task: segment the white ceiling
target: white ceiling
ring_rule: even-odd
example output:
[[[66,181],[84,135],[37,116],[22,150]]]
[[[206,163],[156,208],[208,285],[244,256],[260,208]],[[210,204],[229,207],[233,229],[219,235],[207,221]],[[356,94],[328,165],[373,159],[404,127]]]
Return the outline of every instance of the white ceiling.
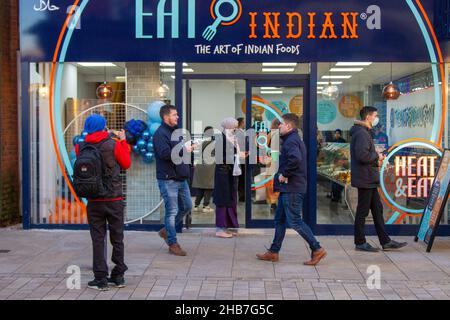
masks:
[[[351,79],[337,80],[331,80],[344,82],[339,86],[342,92],[354,92],[363,91],[365,87],[372,85],[382,85],[390,81],[391,63],[374,63],[366,67],[361,72],[329,72],[330,67],[334,67],[336,63],[318,63],[318,81],[329,81],[321,77],[325,75],[351,75]],[[272,73],[262,72],[262,63],[190,63],[188,67],[193,69],[195,74],[270,74]],[[431,68],[429,63],[392,63],[392,76],[394,80]],[[89,81],[103,81],[105,69],[104,67],[84,67],[77,64],[78,71]],[[106,72],[108,81],[116,81],[115,76],[125,76],[126,72],[125,63],[115,63],[115,67],[106,67]],[[298,64],[295,68],[294,72],[287,72],[283,74],[305,74],[309,73],[309,64]],[[228,80],[235,82],[238,93],[244,91],[245,83],[240,80]],[[163,78],[165,82],[172,82],[171,73],[164,73]]]

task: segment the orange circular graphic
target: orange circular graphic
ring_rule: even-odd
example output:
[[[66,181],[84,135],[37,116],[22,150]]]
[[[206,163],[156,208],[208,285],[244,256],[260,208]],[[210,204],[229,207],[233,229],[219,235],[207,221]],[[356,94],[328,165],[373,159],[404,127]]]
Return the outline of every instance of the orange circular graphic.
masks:
[[[221,25],[225,26],[229,26],[234,24],[241,18],[242,14],[242,5],[240,0],[233,0],[238,4],[239,10],[239,12],[236,18],[233,20],[229,22],[222,22]],[[211,17],[215,20],[216,20],[216,16],[214,12],[214,7],[217,1],[218,0],[213,0],[210,7],[210,11]]]
[[[303,95],[296,95],[290,100],[289,105],[289,111],[298,115],[298,116],[302,116],[303,114]]]
[[[264,108],[260,106],[253,104],[252,105],[252,115],[262,115],[264,111]],[[245,115],[246,113],[246,99],[245,97],[242,101],[241,105],[241,109]],[[252,101],[253,99],[258,100],[262,100],[262,98],[261,97],[257,95],[253,95],[252,97]]]
[[[349,118],[355,118],[358,114],[362,107],[362,103],[359,97],[358,97],[354,95],[343,95],[339,103],[339,111],[344,117]]]

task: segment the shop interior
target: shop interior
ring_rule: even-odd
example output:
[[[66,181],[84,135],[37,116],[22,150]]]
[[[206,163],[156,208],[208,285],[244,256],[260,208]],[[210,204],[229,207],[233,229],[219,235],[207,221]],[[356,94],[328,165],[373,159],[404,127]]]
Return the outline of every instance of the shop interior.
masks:
[[[353,224],[357,197],[355,189],[350,186],[349,132],[362,106],[373,105],[379,109],[380,124],[374,129],[374,140],[380,148],[387,149],[397,142],[409,137],[428,138],[432,122],[410,123],[408,127],[397,126],[392,115],[396,108],[413,107],[434,107],[434,93],[430,63],[377,63],[367,62],[355,63],[333,62],[329,63],[318,63],[317,88],[317,105],[307,108],[317,108],[317,224]],[[175,103],[175,64],[170,62],[152,63],[115,63],[65,63],[60,98],[64,111],[61,115],[66,149],[69,154],[73,153],[73,138],[81,133],[84,119],[93,112],[101,113],[107,117],[109,130],[121,130],[126,120],[139,119],[147,122],[147,107],[156,99],[159,87],[163,84],[169,89],[164,98],[166,102]],[[231,63],[184,63],[182,75],[226,75],[228,79],[183,79],[183,126],[191,131],[193,138],[201,137],[205,127],[210,126],[219,129],[221,120],[226,117],[245,118],[245,105],[246,85],[243,75],[296,75],[309,73],[309,64],[293,63],[235,64]],[[127,223],[160,223],[163,211],[156,182],[154,161],[143,161],[141,155],[134,153],[132,170],[123,173],[124,188],[127,205]],[[33,200],[36,212],[42,212],[33,217],[36,223],[51,223],[52,207],[55,202],[60,211],[64,210],[63,198],[68,199],[69,189],[61,183],[61,172],[54,169],[57,165],[54,155],[48,152],[49,145],[35,144],[36,152],[31,165],[36,166],[34,184],[41,190],[53,190],[49,192],[40,192]],[[252,96],[260,98],[275,106],[284,113],[295,112],[301,117],[309,110],[304,110],[303,88],[269,86],[253,88]],[[252,185],[251,214],[254,219],[273,219],[277,194],[270,189],[270,183],[261,188],[257,186],[271,175],[265,170],[268,164],[261,164],[253,173],[251,182],[246,185]],[[36,103],[41,108],[48,106],[48,90],[50,63],[31,64],[31,84],[36,86]],[[211,200],[210,208],[203,209],[203,204],[191,214],[193,226],[213,226],[215,222],[214,205]],[[34,113],[33,142],[50,133],[46,113]],[[268,129],[274,116],[252,105],[252,126],[263,123]],[[383,87],[392,81],[397,85],[401,94],[397,100],[387,102],[382,96]],[[112,95],[105,100],[98,97],[98,87],[105,83],[111,87]],[[239,201],[238,206],[239,222],[244,226],[246,213],[245,202]],[[385,212],[388,221],[391,209],[386,205]],[[419,223],[413,217],[403,223]],[[192,189],[193,202],[198,191]],[[336,130],[340,131],[340,138],[337,142]],[[447,129],[445,145],[449,144]],[[330,89],[327,95],[323,94],[324,89]],[[194,165],[198,158],[197,153],[194,158]],[[228,75],[237,75],[235,80]],[[424,205],[419,200],[416,206]]]

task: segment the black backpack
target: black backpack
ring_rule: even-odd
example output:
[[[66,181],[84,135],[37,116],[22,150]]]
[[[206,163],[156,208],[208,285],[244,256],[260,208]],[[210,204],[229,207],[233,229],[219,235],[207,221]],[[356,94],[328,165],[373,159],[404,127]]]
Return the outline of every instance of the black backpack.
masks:
[[[85,198],[97,198],[105,196],[108,188],[105,179],[105,168],[102,154],[99,148],[106,140],[105,140],[100,143],[98,147],[92,144],[86,143],[79,144],[79,150],[77,158],[74,165],[73,182],[74,189],[78,197]]]

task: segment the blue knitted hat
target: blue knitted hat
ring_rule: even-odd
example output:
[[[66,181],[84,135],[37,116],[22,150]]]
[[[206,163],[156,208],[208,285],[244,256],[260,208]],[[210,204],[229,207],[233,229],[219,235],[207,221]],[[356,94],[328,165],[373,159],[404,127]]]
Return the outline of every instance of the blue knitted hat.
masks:
[[[99,131],[103,131],[106,125],[106,121],[104,117],[98,114],[92,114],[86,119],[84,127],[84,131],[85,131],[89,134],[91,134]]]

